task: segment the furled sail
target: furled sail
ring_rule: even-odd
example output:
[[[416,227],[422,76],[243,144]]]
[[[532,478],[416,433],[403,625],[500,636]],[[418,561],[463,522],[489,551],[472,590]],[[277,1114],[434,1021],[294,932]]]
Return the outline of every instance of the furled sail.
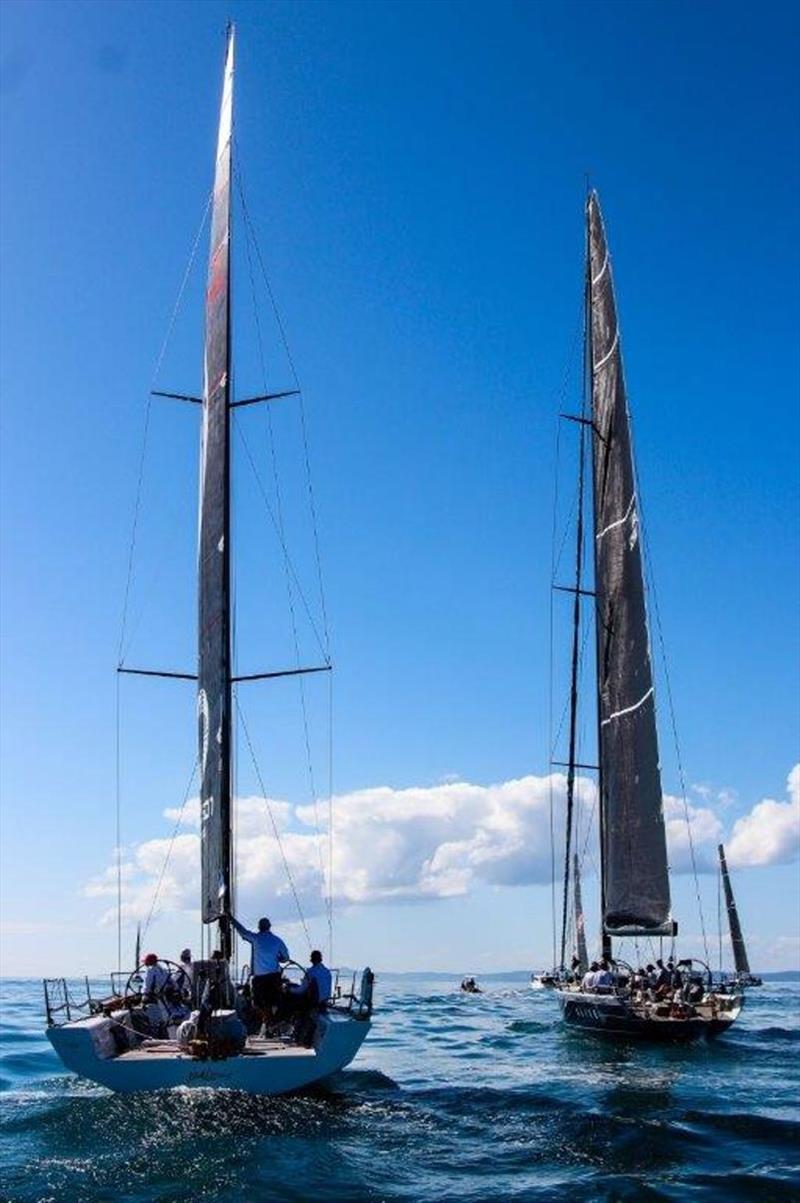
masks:
[[[633,456],[611,265],[597,195],[592,192],[587,208],[590,284],[593,453],[598,682],[604,929],[608,935],[671,933],[672,929],[664,820]]]
[[[724,891],[729,924],[730,936],[733,949],[735,969],[737,973],[750,975],[750,968],[736,905],[729,876],[723,845],[719,844],[718,849]]]
[[[585,932],[585,926],[582,902],[579,862],[577,853],[574,857],[574,907],[575,919],[576,953],[579,963],[579,971],[584,974],[588,968],[588,959]]]
[[[229,908],[231,863],[230,815],[231,775],[230,590],[230,427],[229,416],[230,382],[230,195],[234,38],[232,28],[228,34],[218,138],[211,223],[211,240],[206,300],[205,359],[200,476],[199,551],[198,705],[201,820],[201,912],[204,923],[214,921]]]

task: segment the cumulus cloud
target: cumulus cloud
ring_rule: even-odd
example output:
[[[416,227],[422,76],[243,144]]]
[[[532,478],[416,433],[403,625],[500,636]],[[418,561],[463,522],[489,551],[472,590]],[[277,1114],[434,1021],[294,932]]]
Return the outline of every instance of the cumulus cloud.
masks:
[[[354,791],[334,798],[335,834],[332,861],[333,894],[338,903],[361,905],[387,901],[410,902],[463,895],[478,885],[507,887],[551,881],[551,800],[555,823],[556,849],[562,849],[566,783],[563,773],[544,777],[528,776],[486,786],[447,780],[431,786],[398,789],[385,786]],[[282,800],[246,797],[236,801],[237,896],[239,909],[246,914],[265,911],[284,921],[295,917],[295,893],[306,915],[320,914],[330,890],[326,806],[294,805]],[[789,775],[789,802],[761,801],[735,823],[727,841],[720,816],[711,805],[695,805],[665,794],[664,804],[670,863],[674,873],[691,872],[690,831],[698,870],[708,872],[716,869],[716,845],[724,839],[732,867],[790,860],[796,853],[800,781],[800,764]],[[122,868],[125,917],[129,920],[147,917],[157,891],[156,913],[167,910],[196,915],[199,872],[199,803],[193,798],[182,811],[168,809],[163,814],[175,827],[175,835],[147,840],[124,852]],[[579,846],[590,848],[585,873],[593,871],[592,819],[596,802],[594,781],[578,779]],[[85,885],[86,896],[111,900],[116,894],[116,864]],[[109,923],[117,916],[113,905],[102,918]],[[560,874],[561,851],[555,860]]]
[[[670,869],[677,873],[692,873],[692,848],[696,867],[699,872],[716,871],[717,846],[723,835],[722,822],[709,806],[696,806],[680,797],[664,794],[664,811]]]
[[[797,857],[800,846],[800,762],[793,767],[787,778],[787,801],[781,802],[766,798],[755,805],[749,813],[736,821],[726,847],[726,854],[729,864],[733,867],[758,866],[790,862]]]

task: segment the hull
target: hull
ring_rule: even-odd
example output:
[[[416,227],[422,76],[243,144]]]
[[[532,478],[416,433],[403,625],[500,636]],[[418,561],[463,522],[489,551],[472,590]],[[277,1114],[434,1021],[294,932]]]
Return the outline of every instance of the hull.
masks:
[[[130,1051],[117,1053],[110,1021],[102,1016],[48,1028],[47,1036],[65,1067],[79,1075],[121,1093],[149,1092],[180,1087],[211,1088],[243,1091],[255,1095],[279,1095],[298,1090],[324,1080],[345,1067],[354,1059],[371,1026],[369,1021],[331,1012],[319,1019],[312,1047],[308,1048],[265,1039],[249,1038],[243,1054],[220,1060],[198,1060],[183,1052],[171,1041],[152,1041]]]
[[[717,1037],[729,1029],[740,1013],[741,1005],[737,1004],[723,1015],[697,1015],[684,1019],[661,1017],[654,1014],[645,1015],[633,1008],[627,998],[617,995],[601,995],[577,991],[556,990],[557,996],[565,1024],[572,1028],[605,1037],[622,1037],[661,1042],[690,1042]]]

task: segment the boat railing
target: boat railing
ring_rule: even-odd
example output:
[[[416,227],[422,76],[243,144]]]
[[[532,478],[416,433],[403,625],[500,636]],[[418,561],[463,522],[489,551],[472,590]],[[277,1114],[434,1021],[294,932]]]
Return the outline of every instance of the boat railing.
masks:
[[[353,1018],[365,1020],[370,1018],[373,1006],[374,972],[368,967],[362,971],[360,982],[357,987],[357,971],[353,972],[351,981],[346,985],[341,982],[341,975],[339,970],[334,971],[334,977],[331,1002],[327,1005],[329,1009],[348,1012]]]
[[[76,1019],[87,1018],[96,1012],[98,1005],[97,1000],[93,999],[88,977],[83,978],[86,997],[81,1000],[76,999],[71,992],[67,979],[63,978],[43,979],[43,984],[47,1026],[61,1026]]]

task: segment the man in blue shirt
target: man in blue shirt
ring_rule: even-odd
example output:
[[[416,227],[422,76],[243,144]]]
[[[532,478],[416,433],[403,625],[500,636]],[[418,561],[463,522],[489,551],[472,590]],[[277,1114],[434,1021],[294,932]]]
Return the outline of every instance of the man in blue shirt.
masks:
[[[324,965],[322,955],[319,950],[313,950],[310,955],[311,965],[305,972],[305,978],[301,990],[307,997],[308,1006],[321,1006],[329,1001],[332,993],[332,978],[330,970]]]
[[[284,942],[271,931],[271,924],[269,918],[261,918],[258,922],[258,930],[254,932],[247,929],[231,915],[231,922],[238,934],[251,945],[251,988],[253,1005],[261,1014],[263,1023],[270,1019],[273,1008],[279,1004],[281,993],[281,965],[291,958]]]

